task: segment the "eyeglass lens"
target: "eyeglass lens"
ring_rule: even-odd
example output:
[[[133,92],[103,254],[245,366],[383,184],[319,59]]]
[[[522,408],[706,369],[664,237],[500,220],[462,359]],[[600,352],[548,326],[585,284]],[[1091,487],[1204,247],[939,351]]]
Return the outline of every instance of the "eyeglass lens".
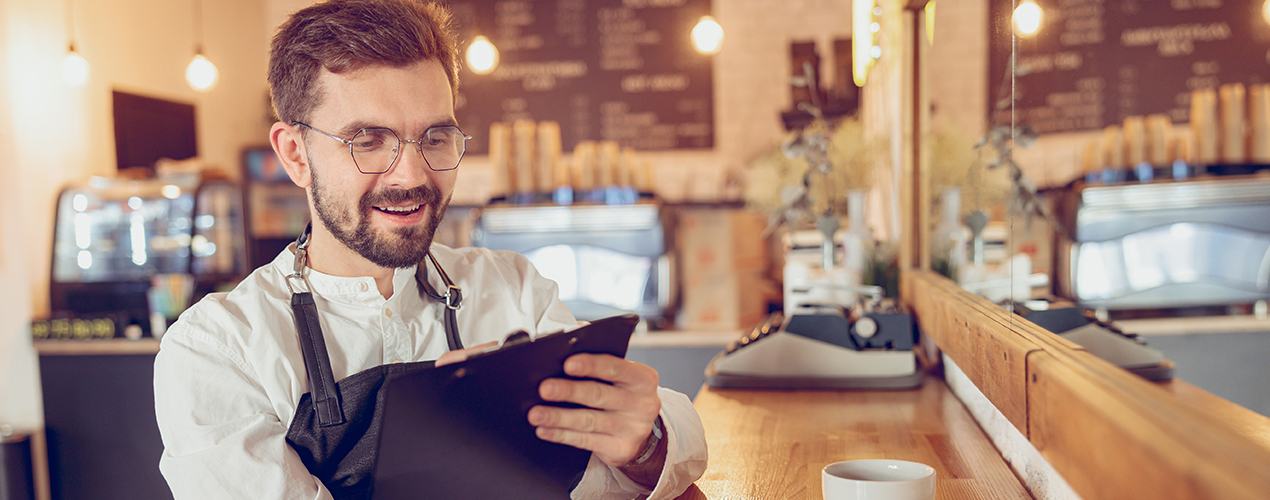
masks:
[[[399,156],[401,141],[392,129],[382,128],[368,128],[362,130],[352,138],[350,145],[353,158],[359,170],[364,173],[382,173],[390,170]],[[466,136],[455,126],[430,127],[420,139],[403,142],[413,143],[431,169],[435,171],[455,170],[465,151]]]

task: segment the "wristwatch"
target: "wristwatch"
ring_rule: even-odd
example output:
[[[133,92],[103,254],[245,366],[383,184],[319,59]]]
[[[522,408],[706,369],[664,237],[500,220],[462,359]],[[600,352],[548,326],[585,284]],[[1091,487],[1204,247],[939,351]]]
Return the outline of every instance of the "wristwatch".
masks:
[[[654,454],[658,446],[664,435],[664,428],[662,419],[659,415],[654,421],[651,434],[649,438],[646,442],[641,454],[633,463],[637,465],[641,465],[650,459]]]

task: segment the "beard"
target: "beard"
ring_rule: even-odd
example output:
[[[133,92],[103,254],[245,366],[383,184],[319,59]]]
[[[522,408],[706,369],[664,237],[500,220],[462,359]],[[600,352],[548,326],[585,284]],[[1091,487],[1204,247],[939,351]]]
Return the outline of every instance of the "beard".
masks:
[[[376,189],[360,197],[355,214],[343,209],[333,200],[329,199],[310,158],[313,202],[320,221],[335,238],[347,247],[378,266],[389,268],[406,268],[419,264],[428,253],[437,228],[449,203],[449,198],[442,199],[442,194],[436,186],[427,184],[410,189]],[[385,235],[371,227],[370,217],[373,207],[405,203],[421,205],[419,210],[431,209],[424,224],[410,227],[393,228]]]

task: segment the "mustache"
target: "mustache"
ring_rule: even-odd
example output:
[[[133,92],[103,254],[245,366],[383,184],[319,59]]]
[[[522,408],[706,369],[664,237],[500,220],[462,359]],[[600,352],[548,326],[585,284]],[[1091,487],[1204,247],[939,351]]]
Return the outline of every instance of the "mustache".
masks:
[[[437,187],[430,184],[426,184],[409,189],[397,189],[387,188],[373,191],[365,194],[360,201],[360,208],[364,211],[368,210],[373,206],[379,206],[399,204],[416,204],[434,206],[440,205],[441,199],[441,192]]]

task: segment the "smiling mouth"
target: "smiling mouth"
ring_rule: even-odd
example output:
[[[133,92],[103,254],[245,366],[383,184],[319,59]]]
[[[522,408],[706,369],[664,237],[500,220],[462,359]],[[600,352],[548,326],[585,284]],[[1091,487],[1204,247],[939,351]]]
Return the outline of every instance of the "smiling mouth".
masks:
[[[391,206],[381,207],[377,206],[371,207],[385,214],[402,216],[411,215],[419,211],[423,205],[418,204],[414,205],[397,207]]]

